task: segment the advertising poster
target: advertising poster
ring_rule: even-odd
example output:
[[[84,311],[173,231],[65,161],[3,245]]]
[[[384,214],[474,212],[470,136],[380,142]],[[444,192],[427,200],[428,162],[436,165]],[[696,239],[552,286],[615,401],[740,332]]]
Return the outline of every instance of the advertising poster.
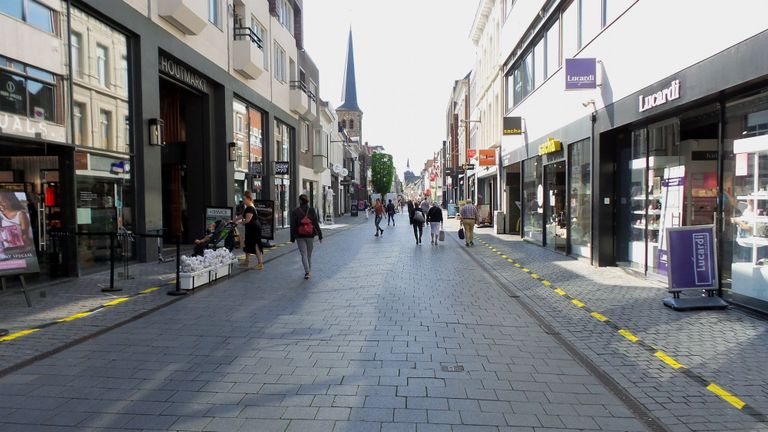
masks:
[[[39,270],[27,200],[25,192],[0,191],[0,276],[39,272]]]
[[[227,222],[233,219],[233,213],[232,208],[226,207],[222,208],[214,207],[206,207],[206,228],[212,231],[216,221],[220,221]]]
[[[666,232],[667,228],[674,228],[682,226],[682,217],[683,203],[685,191],[685,166],[677,166],[664,168],[664,177],[661,181],[661,203],[659,227],[659,245],[656,254],[656,264],[659,274],[665,275],[668,270],[668,249]]]
[[[275,224],[275,201],[271,200],[254,200],[254,206],[256,210],[256,214],[261,225],[261,238],[264,240],[274,240]]]
[[[668,277],[670,290],[693,289],[712,289],[717,288],[718,278],[717,274],[716,245],[713,225],[701,225],[672,228],[667,228],[669,255],[669,262]]]

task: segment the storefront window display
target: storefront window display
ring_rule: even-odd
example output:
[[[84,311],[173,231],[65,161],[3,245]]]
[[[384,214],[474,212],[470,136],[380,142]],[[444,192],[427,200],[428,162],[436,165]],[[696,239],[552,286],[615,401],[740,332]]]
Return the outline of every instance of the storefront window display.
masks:
[[[263,130],[263,113],[247,103],[236,99],[233,103],[233,140],[236,144],[235,177],[235,204],[240,203],[245,189],[253,192],[256,199],[261,199],[261,178],[263,174],[263,146],[262,142]]]
[[[570,182],[570,210],[569,233],[571,253],[578,256],[587,257],[591,256],[591,162],[591,146],[589,138],[569,145]]]
[[[723,285],[732,293],[764,302],[768,301],[768,96],[762,93],[729,103],[726,107],[726,123],[724,145],[724,207],[722,251]]]
[[[544,190],[542,182],[542,169],[543,169],[541,157],[534,157],[523,162],[523,212],[524,216],[523,225],[523,238],[543,246],[543,218]]]
[[[290,193],[290,178],[291,174],[290,147],[295,139],[295,130],[279,120],[275,120],[275,157],[273,167],[275,176],[274,185],[275,208],[276,218],[276,225],[280,227],[284,227],[288,226],[288,217],[292,204]]]
[[[70,125],[73,139],[77,145],[75,157],[76,190],[75,194],[78,252],[80,269],[95,268],[110,262],[110,238],[105,233],[128,233],[134,231],[133,220],[133,188],[131,168],[131,125],[129,89],[130,77],[105,72],[102,76],[75,73],[72,81],[73,103],[75,107],[75,125]],[[87,34],[91,43],[82,44],[75,40],[75,46],[70,47],[73,56],[78,56],[81,70],[97,70],[102,60],[111,68],[124,63],[125,75],[129,72],[128,41],[126,36],[99,19],[77,8],[73,8],[71,20],[72,32],[82,35]],[[133,259],[135,248],[130,236],[119,236],[114,254],[119,259]],[[98,92],[92,91],[96,85],[101,85]]]

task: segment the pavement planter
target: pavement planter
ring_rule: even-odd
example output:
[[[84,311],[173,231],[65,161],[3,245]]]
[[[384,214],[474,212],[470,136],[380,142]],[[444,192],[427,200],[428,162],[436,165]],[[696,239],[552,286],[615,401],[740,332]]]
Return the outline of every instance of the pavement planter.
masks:
[[[233,271],[233,267],[238,260],[233,260],[230,263],[214,267],[210,267],[196,272],[188,273],[180,273],[180,288],[186,290],[190,290],[214,281],[221,278],[229,276]]]

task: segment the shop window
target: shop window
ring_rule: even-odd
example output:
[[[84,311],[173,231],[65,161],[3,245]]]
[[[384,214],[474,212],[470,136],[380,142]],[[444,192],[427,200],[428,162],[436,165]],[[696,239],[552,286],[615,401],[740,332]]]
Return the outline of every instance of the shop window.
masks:
[[[32,80],[28,80],[29,106],[29,110],[28,117],[38,120],[53,121],[54,107],[54,86],[45,84]]]
[[[523,210],[524,214],[523,227],[523,238],[538,244],[543,244],[544,191],[542,181],[542,161],[540,156],[523,161]]]
[[[587,257],[591,257],[591,205],[592,201],[591,192],[591,153],[590,140],[586,139],[569,145],[570,185],[571,189],[569,195],[569,212],[570,216],[569,225],[569,235],[572,254]]]
[[[24,116],[27,116],[27,90],[26,86],[27,82],[25,78],[15,74],[0,70],[0,110],[2,111]]]

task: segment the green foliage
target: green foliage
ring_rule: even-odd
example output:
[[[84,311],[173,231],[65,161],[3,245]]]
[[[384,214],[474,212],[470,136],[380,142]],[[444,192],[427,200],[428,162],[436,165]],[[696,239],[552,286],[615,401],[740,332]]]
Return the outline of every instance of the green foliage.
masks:
[[[391,155],[382,153],[374,153],[372,156],[371,175],[372,177],[371,182],[375,191],[383,195],[389,192],[391,187],[395,170],[393,163],[393,159]]]

